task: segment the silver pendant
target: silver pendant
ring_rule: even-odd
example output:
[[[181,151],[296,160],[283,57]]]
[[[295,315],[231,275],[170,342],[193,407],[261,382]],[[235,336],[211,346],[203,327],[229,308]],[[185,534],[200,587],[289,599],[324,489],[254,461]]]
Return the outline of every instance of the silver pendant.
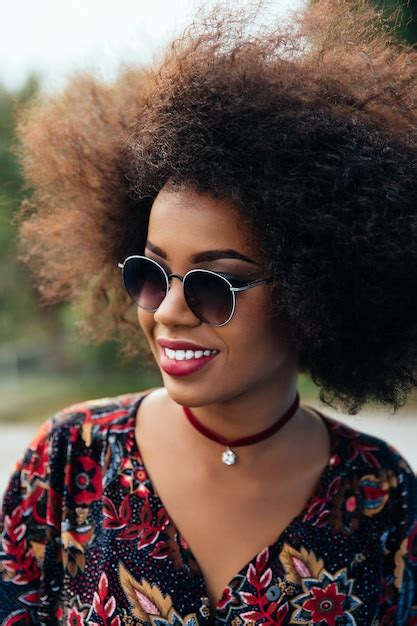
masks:
[[[227,450],[223,452],[222,457],[222,462],[227,465],[232,465],[236,463],[237,459],[237,457],[235,453],[229,448]]]

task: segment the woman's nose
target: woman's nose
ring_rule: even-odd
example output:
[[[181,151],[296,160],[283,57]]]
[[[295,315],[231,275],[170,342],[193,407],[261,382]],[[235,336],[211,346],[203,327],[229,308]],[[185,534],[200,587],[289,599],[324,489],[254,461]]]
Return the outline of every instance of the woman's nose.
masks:
[[[170,281],[168,292],[164,299],[154,313],[154,320],[166,326],[187,325],[199,325],[201,322],[190,309],[185,299],[182,280],[173,275]]]

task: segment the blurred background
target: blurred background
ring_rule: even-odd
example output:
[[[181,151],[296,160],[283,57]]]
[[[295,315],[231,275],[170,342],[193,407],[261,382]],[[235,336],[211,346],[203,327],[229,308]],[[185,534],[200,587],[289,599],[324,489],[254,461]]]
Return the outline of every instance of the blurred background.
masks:
[[[106,82],[114,79],[124,63],[148,64],[193,17],[197,4],[196,0],[176,0],[175,4],[166,0],[104,2],[100,0],[16,0],[2,5],[0,33],[0,378],[0,494],[2,494],[15,462],[42,422],[55,411],[74,402],[144,389],[162,384],[158,371],[138,361],[123,364],[115,344],[107,344],[99,346],[85,345],[79,339],[75,328],[77,315],[67,304],[41,308],[26,269],[17,260],[15,230],[11,218],[25,194],[18,163],[11,149],[14,140],[15,110],[40,90],[61,90],[71,73],[88,70]],[[301,376],[299,388],[302,401],[365,431],[374,433],[396,445],[417,470],[417,443],[416,394],[394,417],[381,410],[364,411],[357,417],[340,416],[318,402],[318,390],[309,378]],[[390,15],[397,11],[398,33],[412,45],[417,42],[417,0],[403,3],[374,1]],[[266,3],[272,15],[286,19],[290,12],[303,7],[301,0],[272,0]]]

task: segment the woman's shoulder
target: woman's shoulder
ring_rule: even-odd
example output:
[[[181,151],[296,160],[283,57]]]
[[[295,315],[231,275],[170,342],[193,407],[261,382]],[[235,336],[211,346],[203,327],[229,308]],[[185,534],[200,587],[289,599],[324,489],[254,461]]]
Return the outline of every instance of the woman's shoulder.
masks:
[[[354,471],[382,470],[403,471],[409,474],[415,474],[409,462],[397,448],[390,442],[378,436],[360,430],[337,419],[321,413],[329,430],[332,443],[332,465],[342,464],[345,469],[349,468]]]
[[[417,478],[414,470],[403,454],[391,443],[379,437],[354,428],[332,417],[322,415],[329,429],[332,442],[331,475],[334,481],[333,486],[337,485],[336,492],[356,493],[360,494],[361,505],[365,514],[371,517],[383,509],[392,516],[405,515],[414,523],[417,518]],[[389,501],[390,507],[384,506]]]
[[[133,430],[136,416],[136,408],[140,402],[152,389],[147,389],[141,391],[126,393],[110,397],[103,397],[82,401],[68,405],[46,418],[26,448],[23,457],[17,462],[15,470],[24,467],[28,470],[42,458],[44,462],[52,463],[57,460],[62,460],[63,455],[68,456],[68,447],[79,451],[95,447],[98,443],[107,439],[110,432],[122,434]]]
[[[362,519],[367,521],[369,532],[380,529],[387,530],[394,534],[398,531],[403,539],[414,527],[417,533],[417,479],[414,471],[405,457],[395,446],[381,438],[348,425],[342,421],[319,412],[328,428],[331,444],[331,453],[328,465],[323,475],[320,490],[308,507],[305,518],[315,525],[331,523],[338,531],[352,533]]]
[[[3,498],[3,508],[0,519],[5,510],[13,509],[17,501],[36,490],[59,491],[63,486],[63,481],[72,468],[84,467],[90,470],[101,467],[104,462],[103,454],[108,448],[109,442],[120,458],[129,454],[129,449],[134,447],[134,429],[136,417],[136,408],[140,402],[152,389],[122,394],[111,397],[104,397],[78,402],[64,407],[45,419],[14,465]]]

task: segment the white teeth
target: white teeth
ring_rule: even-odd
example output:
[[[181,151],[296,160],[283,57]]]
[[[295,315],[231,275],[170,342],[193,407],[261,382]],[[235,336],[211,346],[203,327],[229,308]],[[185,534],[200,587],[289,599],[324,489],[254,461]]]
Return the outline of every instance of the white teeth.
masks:
[[[197,359],[201,358],[203,355],[208,356],[212,354],[216,354],[219,352],[216,350],[209,350],[211,349],[193,351],[191,350],[175,350],[165,347],[164,346],[164,351],[166,355],[169,359],[180,361],[184,360]]]

